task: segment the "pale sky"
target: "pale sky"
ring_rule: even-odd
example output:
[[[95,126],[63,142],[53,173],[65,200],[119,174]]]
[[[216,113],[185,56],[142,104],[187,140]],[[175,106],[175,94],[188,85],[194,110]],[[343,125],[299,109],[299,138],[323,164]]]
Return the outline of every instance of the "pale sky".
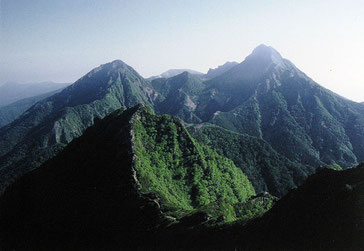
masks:
[[[168,0],[164,1],[152,0],[133,0],[127,1],[101,0],[0,0],[0,84],[8,81],[23,82],[38,82],[50,80],[57,82],[73,82],[98,65],[120,58],[139,72],[144,77],[159,74],[171,68],[188,68],[203,72],[229,61],[241,62],[257,46],[262,43],[273,47],[319,84],[343,96],[356,101],[364,101],[364,0],[254,0],[249,1],[215,0]]]

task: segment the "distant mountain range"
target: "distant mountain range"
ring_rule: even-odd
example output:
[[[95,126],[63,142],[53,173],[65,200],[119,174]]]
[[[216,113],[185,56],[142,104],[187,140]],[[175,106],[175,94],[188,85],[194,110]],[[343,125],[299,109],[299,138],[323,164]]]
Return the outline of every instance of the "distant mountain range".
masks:
[[[9,82],[4,84],[0,85],[0,107],[7,105],[26,98],[33,97],[52,92],[61,89],[71,84],[69,83],[58,83],[50,82],[32,83],[22,84],[13,82]]]
[[[152,80],[160,78],[168,78],[173,77],[180,74],[184,72],[189,72],[191,74],[198,75],[202,76],[203,74],[203,73],[189,69],[171,69],[167,71],[162,73],[159,75],[153,76],[146,79],[148,80]]]
[[[194,70],[188,69],[171,69],[159,75],[153,76],[146,79],[150,81],[160,78],[170,78],[178,75],[184,72],[187,72],[191,74],[199,77],[204,80],[213,78],[229,70],[233,67],[239,63],[236,62],[226,62],[226,63],[214,69],[210,68],[206,74]]]
[[[44,99],[57,93],[61,91],[64,88],[49,92],[39,95],[26,98],[16,101],[13,103],[0,107],[0,128],[10,123],[16,119],[23,113],[33,105],[39,101]]]

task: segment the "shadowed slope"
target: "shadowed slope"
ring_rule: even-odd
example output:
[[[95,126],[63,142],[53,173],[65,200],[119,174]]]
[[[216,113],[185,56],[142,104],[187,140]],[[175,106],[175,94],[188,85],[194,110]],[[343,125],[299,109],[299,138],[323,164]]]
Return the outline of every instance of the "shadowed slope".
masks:
[[[221,199],[231,204],[241,203],[254,194],[254,190],[247,178],[231,161],[217,154],[207,147],[197,144],[178,120],[167,115],[157,116],[149,108],[138,105],[123,112],[119,109],[86,130],[82,136],[74,140],[60,153],[37,169],[25,174],[9,187],[0,199],[1,244],[4,249],[52,250],[57,249],[101,249],[120,248],[133,249],[137,247],[154,247],[156,232],[170,224],[183,222],[183,216],[198,211],[200,207],[207,206]],[[214,209],[210,213],[217,219],[219,212]],[[235,215],[225,221],[234,221]]]

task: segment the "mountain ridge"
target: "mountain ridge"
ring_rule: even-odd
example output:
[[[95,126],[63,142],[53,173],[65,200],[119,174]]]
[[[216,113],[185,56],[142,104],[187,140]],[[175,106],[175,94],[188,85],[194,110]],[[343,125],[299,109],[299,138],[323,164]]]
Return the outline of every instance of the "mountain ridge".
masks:
[[[136,245],[143,245],[140,240],[145,239],[151,241],[159,230],[171,224],[186,224],[190,214],[195,215],[201,206],[208,206],[220,199],[232,204],[241,203],[255,194],[253,187],[242,172],[229,160],[217,154],[210,149],[195,142],[179,120],[168,115],[155,115],[151,109],[141,104],[123,111],[117,110],[87,129],[83,135],[73,141],[55,157],[44,163],[41,167],[26,174],[13,183],[0,198],[1,245],[7,249],[51,249],[58,246],[67,249],[122,246],[132,248]],[[234,221],[236,217],[233,207],[229,205],[228,209],[221,209],[225,214],[223,221]],[[221,216],[219,210],[212,210],[210,216],[202,212],[196,215],[203,214],[211,223]],[[24,206],[18,207],[19,201]]]
[[[159,78],[149,82],[121,60],[116,60],[93,69],[61,92],[38,102],[12,123],[0,129],[0,246],[6,250],[23,249],[112,249],[116,247],[127,249],[187,249],[298,250],[302,249],[355,250],[363,247],[363,166],[351,167],[364,160],[364,106],[348,100],[320,86],[271,47],[260,45],[244,61],[215,77],[208,79],[185,72],[170,78]],[[329,170],[321,166],[331,166]]]
[[[121,61],[117,60],[94,69],[73,84],[62,91],[37,103],[12,123],[0,129],[0,184],[1,191],[18,176],[37,167],[45,161],[57,153],[76,137],[80,136],[86,128],[92,125],[94,121],[105,116],[116,109],[129,107],[141,103],[153,103],[153,92],[150,85],[134,70]]]
[[[130,107],[139,103],[149,104],[158,113],[168,113],[179,117],[187,123],[201,125],[210,123],[237,133],[259,138],[271,145],[272,149],[302,171],[297,177],[290,173],[290,179],[301,181],[321,165],[338,164],[345,168],[353,166],[364,159],[364,106],[347,100],[320,86],[284,58],[273,48],[261,44],[244,61],[212,79],[204,80],[198,76],[185,72],[170,78],[162,78],[148,81],[143,78],[131,67],[120,60],[110,62],[94,69],[60,93],[40,102],[21,116],[17,122],[0,129],[0,172],[3,178],[0,183],[7,183],[18,172],[23,173],[22,169],[30,170],[36,167],[55,154],[97,120],[116,109]],[[31,152],[26,162],[20,163]]]

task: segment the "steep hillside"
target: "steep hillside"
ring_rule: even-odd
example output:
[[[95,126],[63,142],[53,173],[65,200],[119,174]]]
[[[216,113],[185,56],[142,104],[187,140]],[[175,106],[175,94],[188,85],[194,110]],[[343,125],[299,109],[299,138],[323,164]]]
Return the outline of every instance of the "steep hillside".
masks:
[[[307,177],[307,172],[313,172],[314,167],[306,166],[299,163],[292,162],[285,157],[275,151],[267,142],[262,139],[244,134],[235,133],[217,126],[209,125],[197,125],[189,128],[196,140],[204,144],[209,146],[218,153],[232,160],[238,168],[240,168],[248,177],[257,193],[268,192],[276,196],[281,197],[287,193],[291,189],[301,184]]]
[[[32,107],[14,122],[0,129],[0,192],[18,176],[37,167],[58,152],[76,137],[80,136],[86,128],[93,124],[95,119],[102,118],[116,109],[128,107],[141,103],[151,104],[153,100],[153,91],[150,85],[133,69],[121,61],[117,60],[94,69],[63,91],[41,101]]]
[[[321,165],[336,163],[346,168],[353,166],[364,159],[364,107],[359,104],[345,99],[320,86],[295,67],[292,63],[285,59],[273,48],[262,45],[254,50],[244,61],[223,74],[204,83],[206,88],[199,97],[195,113],[202,121],[208,121],[233,131],[263,138],[278,152],[292,161],[317,167]]]
[[[214,138],[205,143],[211,146],[220,153],[233,160],[248,176],[257,191],[268,191],[278,196],[282,196],[290,189],[298,185],[319,166],[338,164],[345,168],[351,167],[364,160],[364,107],[357,103],[350,101],[335,94],[317,84],[272,48],[260,44],[242,63],[232,66],[228,70],[209,80],[205,81],[185,73],[172,78],[154,80],[152,84],[160,98],[155,108],[156,112],[173,114],[187,122],[196,124],[211,123],[240,134],[246,134],[254,137],[234,137],[225,133],[208,131],[205,136]],[[252,149],[264,154],[258,156]],[[243,145],[250,145],[249,149]],[[213,136],[216,132],[219,136]],[[270,152],[269,157],[265,154]]]
[[[224,216],[221,221],[232,221],[239,217],[232,206],[243,202],[255,194],[252,186],[243,173],[229,160],[219,155],[208,147],[196,143],[179,121],[168,115],[155,116],[148,107],[136,106],[123,111],[117,110],[85,131],[83,135],[70,143],[60,154],[45,163],[39,168],[26,174],[9,187],[0,199],[1,246],[5,249],[29,249],[33,250],[68,249],[100,249],[120,247],[128,249],[140,246],[152,248],[156,245],[161,245],[155,237],[159,230],[171,224],[187,225],[192,216],[194,226],[199,223],[196,218],[200,217],[200,222],[219,218],[221,209],[216,210],[210,205],[223,201],[233,209],[232,215]],[[209,210],[209,215],[202,211]]]
[[[138,178],[144,192],[156,192],[161,195],[161,201],[185,209],[189,209],[206,205],[219,199],[226,200],[230,203],[234,204],[245,200],[254,194],[254,190],[246,177],[240,170],[236,168],[232,161],[220,156],[208,147],[196,143],[183,126],[179,120],[167,115],[156,116],[150,111],[143,109],[135,118],[133,122],[133,128],[135,137],[134,142],[134,148],[136,155],[136,169],[139,175]]]

